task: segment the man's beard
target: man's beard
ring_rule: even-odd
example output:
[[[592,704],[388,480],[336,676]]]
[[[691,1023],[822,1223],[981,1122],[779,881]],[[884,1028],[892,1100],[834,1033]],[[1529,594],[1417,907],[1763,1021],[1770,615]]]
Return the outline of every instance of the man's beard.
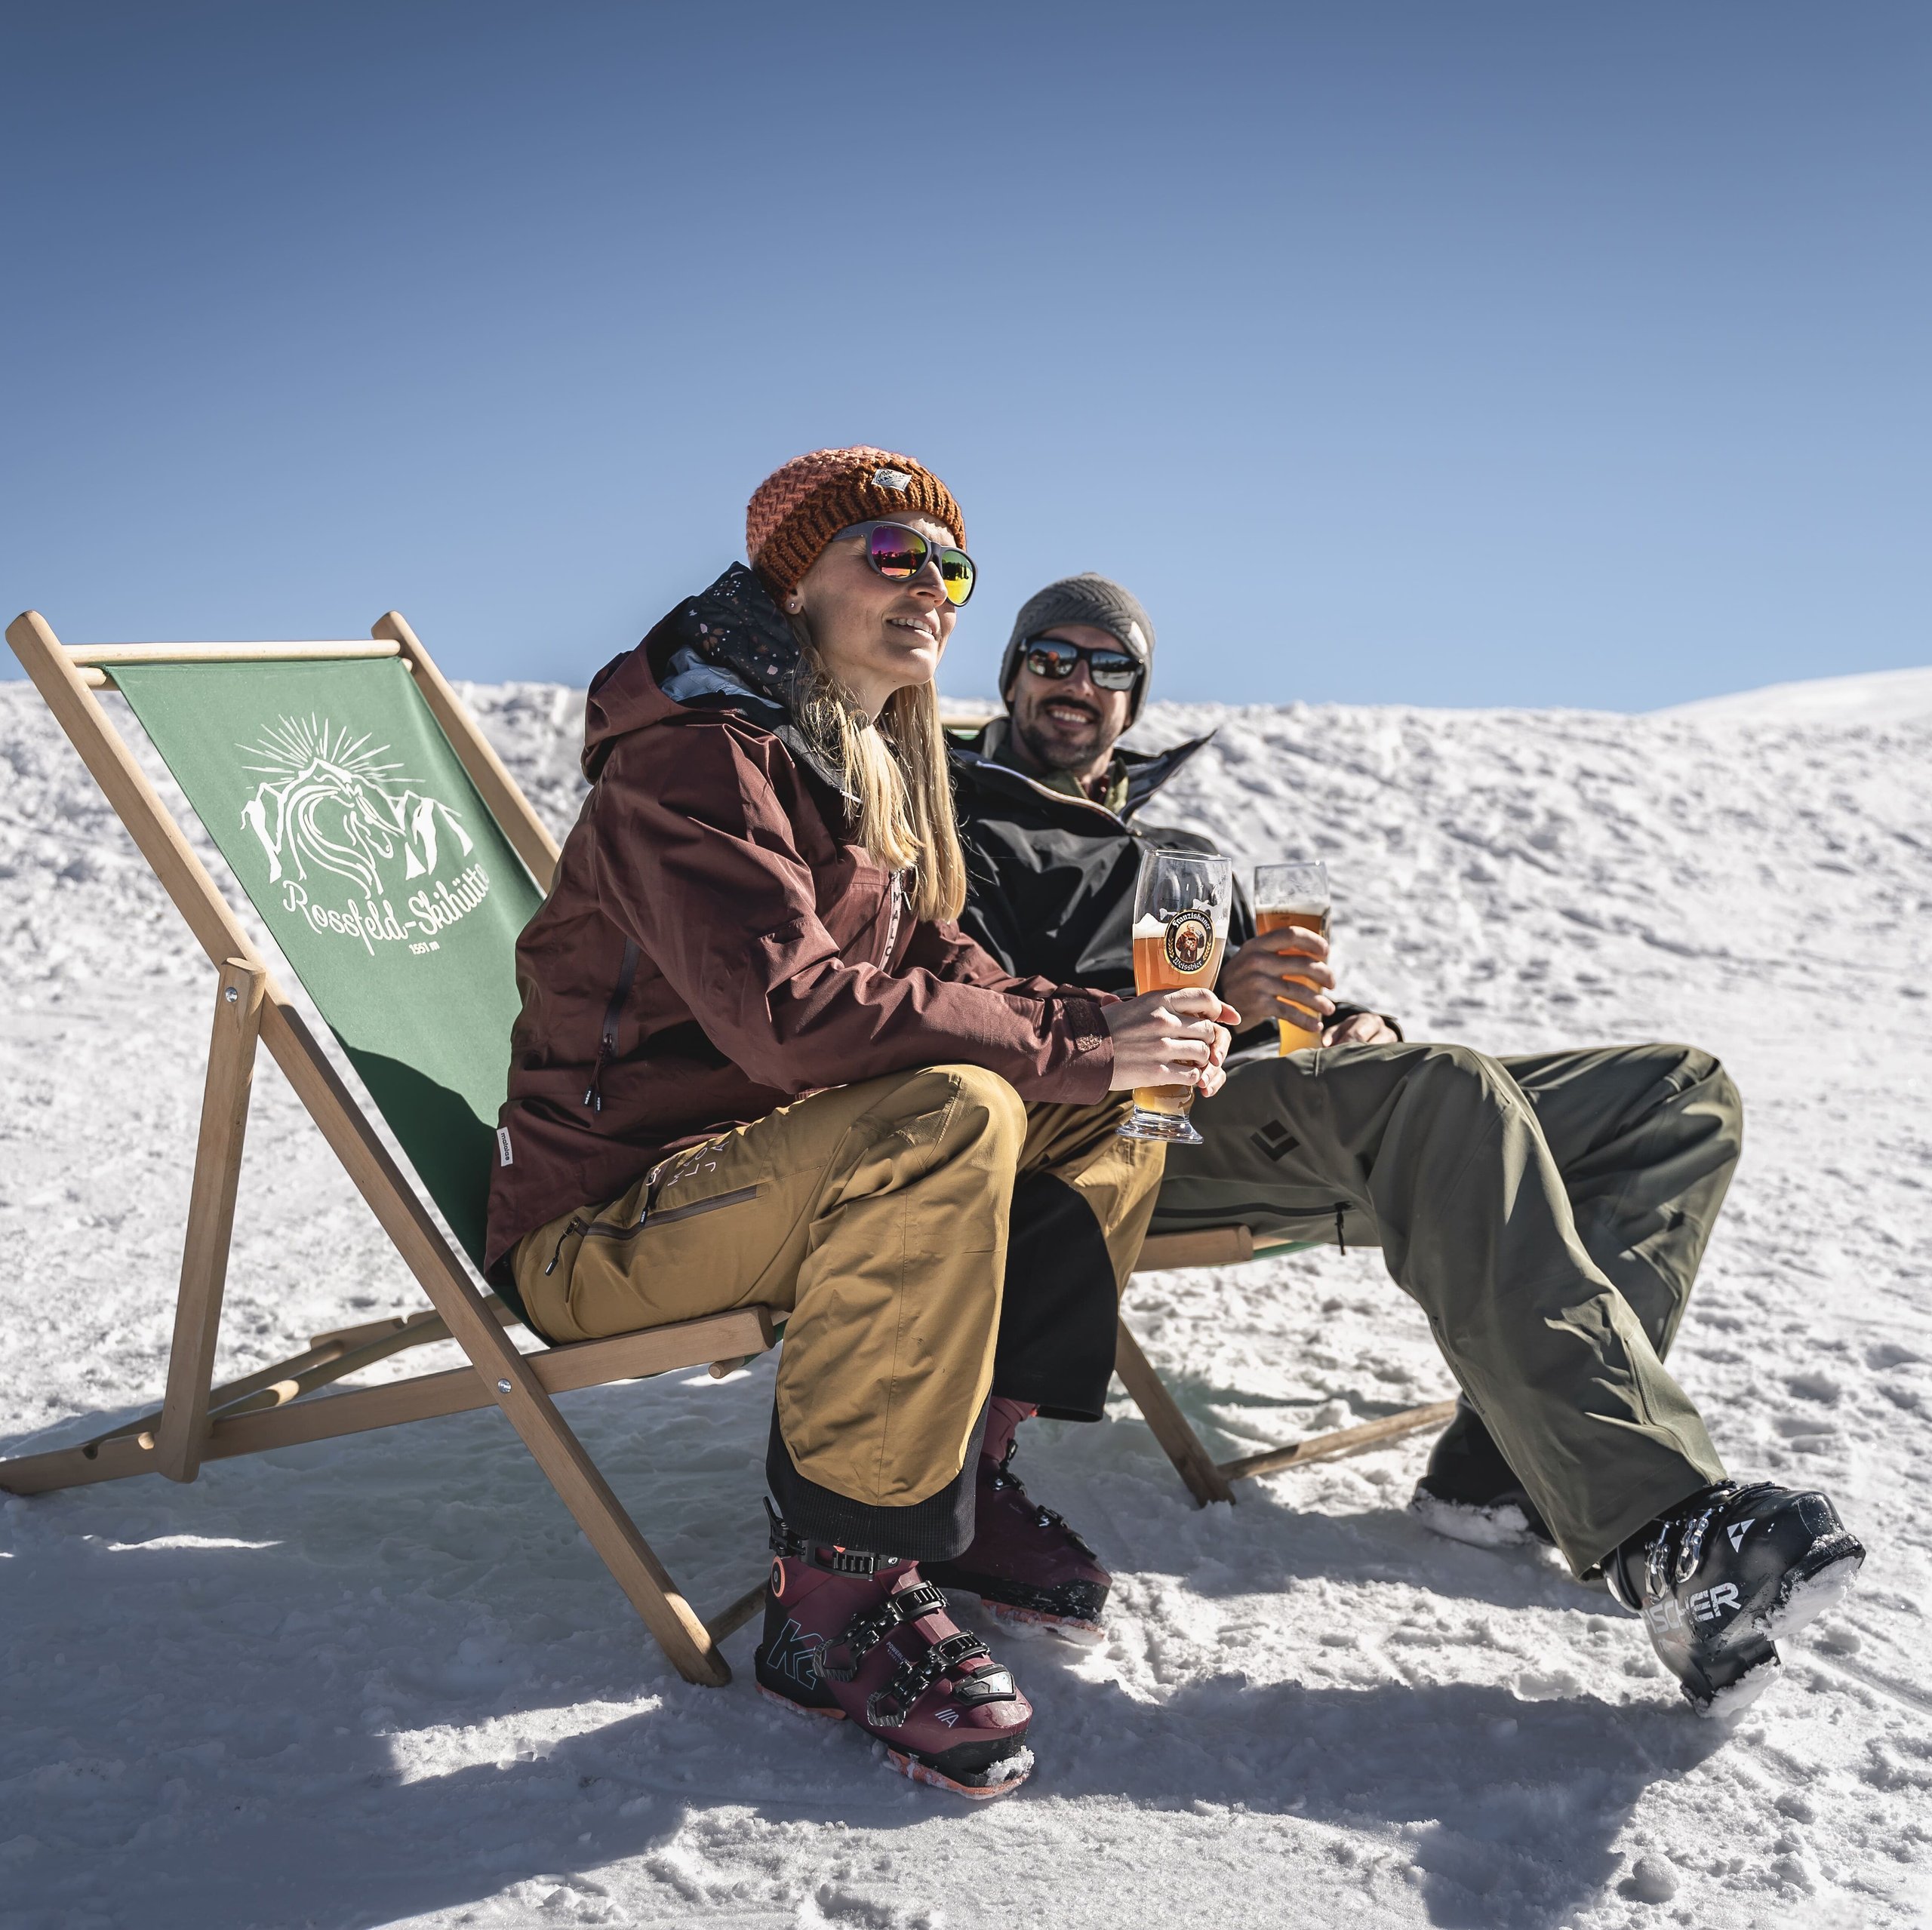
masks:
[[[1043,735],[1028,719],[1014,712],[1010,725],[1031,759],[1042,769],[1054,771],[1083,770],[1103,753],[1099,729],[1076,746],[1063,736]]]

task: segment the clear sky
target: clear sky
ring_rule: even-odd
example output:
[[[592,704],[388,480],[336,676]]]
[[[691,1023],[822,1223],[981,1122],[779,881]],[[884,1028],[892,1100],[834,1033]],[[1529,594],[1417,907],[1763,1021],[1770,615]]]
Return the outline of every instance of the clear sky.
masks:
[[[5,98],[0,324],[0,601],[40,607],[69,640],[356,635],[395,605],[454,675],[580,681],[741,552],[743,500],[769,469],[804,448],[866,441],[913,453],[954,487],[983,575],[941,680],[956,695],[985,692],[1017,604],[1054,575],[1099,568],[1137,591],[1160,632],[1159,693],[1187,697],[1647,707],[1774,681],[1928,662],[1926,546],[1932,518],[1932,8],[1921,4],[1447,0],[1257,6],[466,4],[14,5],[0,8]]]

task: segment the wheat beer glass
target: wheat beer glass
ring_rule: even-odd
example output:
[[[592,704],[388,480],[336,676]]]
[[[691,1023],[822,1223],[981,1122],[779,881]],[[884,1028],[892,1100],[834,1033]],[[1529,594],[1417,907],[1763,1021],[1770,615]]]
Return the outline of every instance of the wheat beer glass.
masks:
[[[1255,874],[1254,897],[1257,933],[1264,935],[1287,927],[1328,934],[1331,906],[1330,890],[1324,864],[1318,862],[1257,866]],[[1278,1016],[1281,1056],[1321,1044],[1321,1027],[1308,1028]],[[1293,972],[1284,970],[1283,976],[1294,978]]]
[[[1233,893],[1231,866],[1226,859],[1150,848],[1143,850],[1135,900],[1133,948],[1136,988],[1138,993],[1215,985],[1226,939]],[[1199,1145],[1201,1138],[1185,1116],[1195,1090],[1189,1084],[1135,1089],[1133,1111],[1118,1130],[1121,1136]]]

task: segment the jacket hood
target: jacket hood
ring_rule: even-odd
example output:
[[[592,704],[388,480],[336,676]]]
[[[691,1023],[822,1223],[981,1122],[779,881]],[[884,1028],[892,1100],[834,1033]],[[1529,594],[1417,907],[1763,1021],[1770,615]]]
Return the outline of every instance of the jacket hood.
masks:
[[[1212,732],[1156,753],[1143,752],[1116,747],[1114,754],[1124,770],[1128,780],[1127,798],[1117,816],[1122,822],[1131,820],[1215,734]],[[1051,800],[1075,812],[1100,810],[1112,817],[1104,806],[1057,791],[985,754],[989,725],[966,736],[948,733],[949,748],[955,760],[980,779],[1001,789],[1021,787],[1037,798]]]
[[[753,571],[734,563],[705,590],[668,613],[638,646],[614,659],[595,675],[587,693],[582,766],[586,780],[594,782],[617,739],[688,709],[731,708],[779,734],[823,777],[831,775],[791,724],[808,678],[798,636]],[[673,656],[687,650],[722,672],[713,694],[680,701],[667,694],[663,684]]]

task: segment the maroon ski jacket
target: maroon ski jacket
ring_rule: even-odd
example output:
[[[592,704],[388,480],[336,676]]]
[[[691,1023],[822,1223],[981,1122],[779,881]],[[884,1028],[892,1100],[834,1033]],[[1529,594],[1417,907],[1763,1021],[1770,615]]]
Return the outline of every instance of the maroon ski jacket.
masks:
[[[924,1065],[966,1062],[998,1072],[1026,1099],[1097,1103],[1109,1089],[1113,1053],[1100,1010],[1110,996],[1011,975],[954,925],[915,921],[903,909],[899,882],[851,841],[844,798],[790,721],[783,622],[749,574],[740,568],[666,618],[641,644],[600,672],[587,702],[583,770],[592,785],[544,903],[518,940],[516,967],[521,998],[489,1208],[486,1263],[493,1273],[520,1237],[564,1213],[616,1197],[669,1151],[759,1117],[809,1092]],[[680,703],[660,685],[675,656],[688,670],[678,684],[721,686]],[[688,673],[699,656],[721,674]]]

